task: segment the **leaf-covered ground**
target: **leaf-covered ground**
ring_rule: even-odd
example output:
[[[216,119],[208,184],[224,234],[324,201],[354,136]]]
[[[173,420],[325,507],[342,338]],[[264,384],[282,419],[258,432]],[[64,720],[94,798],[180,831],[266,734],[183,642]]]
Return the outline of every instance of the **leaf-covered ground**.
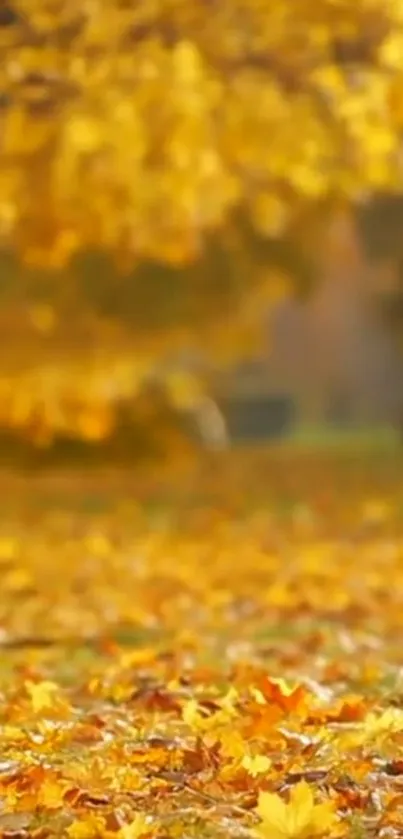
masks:
[[[159,474],[147,483],[141,476],[1,477],[0,558],[0,835],[9,839],[65,837],[70,839],[160,837],[239,837],[243,839],[309,839],[313,837],[403,837],[403,458],[387,453],[367,457],[251,452],[227,460],[218,458],[195,473]]]

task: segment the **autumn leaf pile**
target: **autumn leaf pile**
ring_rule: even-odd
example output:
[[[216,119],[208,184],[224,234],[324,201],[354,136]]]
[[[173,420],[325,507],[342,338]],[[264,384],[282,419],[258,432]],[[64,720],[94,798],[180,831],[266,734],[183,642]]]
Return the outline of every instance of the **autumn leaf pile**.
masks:
[[[309,839],[313,837],[400,837],[403,829],[403,730],[402,639],[403,533],[400,464],[394,456],[359,458],[279,453],[233,457],[175,479],[113,475],[1,478],[2,510],[0,525],[0,744],[0,835],[6,839],[61,837],[68,839],[163,837],[239,837],[243,839]]]

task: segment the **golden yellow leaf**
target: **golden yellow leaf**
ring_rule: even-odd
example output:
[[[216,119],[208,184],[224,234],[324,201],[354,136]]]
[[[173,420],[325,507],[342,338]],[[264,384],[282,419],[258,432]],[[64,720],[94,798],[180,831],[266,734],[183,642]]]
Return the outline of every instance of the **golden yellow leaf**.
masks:
[[[391,707],[378,714],[374,712],[369,712],[361,724],[356,726],[354,730],[345,732],[341,734],[338,741],[338,745],[341,750],[352,748],[356,748],[368,742],[382,742],[393,734],[397,734],[403,731],[403,710],[399,708]]]
[[[337,819],[333,805],[329,802],[324,804],[315,804],[312,789],[306,782],[302,781],[293,788],[290,794],[290,799],[287,805],[279,795],[260,791],[257,812],[261,819],[261,823],[256,830],[256,835],[264,839],[308,839],[319,836],[328,836],[332,828],[336,826]]]
[[[265,755],[257,755],[251,756],[247,754],[243,758],[241,764],[244,769],[253,777],[257,777],[259,775],[267,773],[270,768],[272,764],[271,760]]]
[[[200,706],[196,699],[191,699],[185,703],[182,712],[182,717],[184,721],[189,727],[198,729],[199,728],[204,728],[205,721],[200,711]]]
[[[25,687],[30,699],[34,713],[38,713],[42,711],[54,708],[60,696],[59,688],[58,685],[50,681],[44,681],[37,683],[30,681],[26,681]]]
[[[213,731],[226,726],[233,720],[234,712],[226,708],[220,709],[211,714],[205,715],[201,712],[201,708],[197,700],[191,699],[185,703],[182,712],[182,717],[186,724],[198,731]]]
[[[136,813],[135,818],[128,824],[123,826],[118,832],[117,836],[121,839],[136,839],[150,832],[150,819],[143,813]]]
[[[89,813],[85,819],[72,822],[67,829],[67,833],[70,839],[96,839],[100,836],[105,836],[106,833],[104,820],[100,817],[93,814]]]
[[[63,804],[63,796],[68,788],[68,783],[56,780],[44,778],[46,779],[41,786],[38,795],[38,804],[47,809],[55,809],[60,808]]]
[[[247,752],[247,743],[237,731],[225,731],[220,736],[220,750],[223,756],[235,759],[242,762]]]

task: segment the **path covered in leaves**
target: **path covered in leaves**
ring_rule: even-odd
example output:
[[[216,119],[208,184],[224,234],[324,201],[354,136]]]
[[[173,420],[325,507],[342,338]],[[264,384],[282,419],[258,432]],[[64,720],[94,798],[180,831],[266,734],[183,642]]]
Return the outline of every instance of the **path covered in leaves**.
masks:
[[[163,837],[239,837],[245,839],[308,839],[312,836],[397,839],[403,835],[403,466],[391,456],[364,459],[252,454],[211,466],[198,485],[196,479],[153,487],[131,476],[1,479],[2,511],[0,522],[0,836],[10,839],[61,837],[68,839]]]

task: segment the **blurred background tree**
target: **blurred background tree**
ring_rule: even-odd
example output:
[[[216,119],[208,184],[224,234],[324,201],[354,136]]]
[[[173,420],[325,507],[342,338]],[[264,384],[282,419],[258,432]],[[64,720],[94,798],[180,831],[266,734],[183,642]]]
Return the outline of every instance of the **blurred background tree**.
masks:
[[[92,0],[5,0],[0,11],[0,323],[2,346],[0,366],[0,425],[19,429],[38,443],[48,444],[56,433],[97,441],[112,434],[118,407],[144,393],[144,382],[164,381],[174,403],[185,408],[206,403],[199,387],[206,364],[256,353],[266,324],[264,314],[280,294],[308,291],[315,279],[318,253],[326,244],[326,228],[334,213],[377,190],[395,191],[401,183],[401,130],[403,122],[403,9],[400,0],[355,0],[299,0],[298,4],[271,0]]]
[[[385,192],[375,193],[357,212],[357,227],[367,255],[372,264],[379,267],[380,278],[384,277],[384,282],[380,284],[378,300],[383,318],[398,343],[403,347],[403,193],[392,194]]]

